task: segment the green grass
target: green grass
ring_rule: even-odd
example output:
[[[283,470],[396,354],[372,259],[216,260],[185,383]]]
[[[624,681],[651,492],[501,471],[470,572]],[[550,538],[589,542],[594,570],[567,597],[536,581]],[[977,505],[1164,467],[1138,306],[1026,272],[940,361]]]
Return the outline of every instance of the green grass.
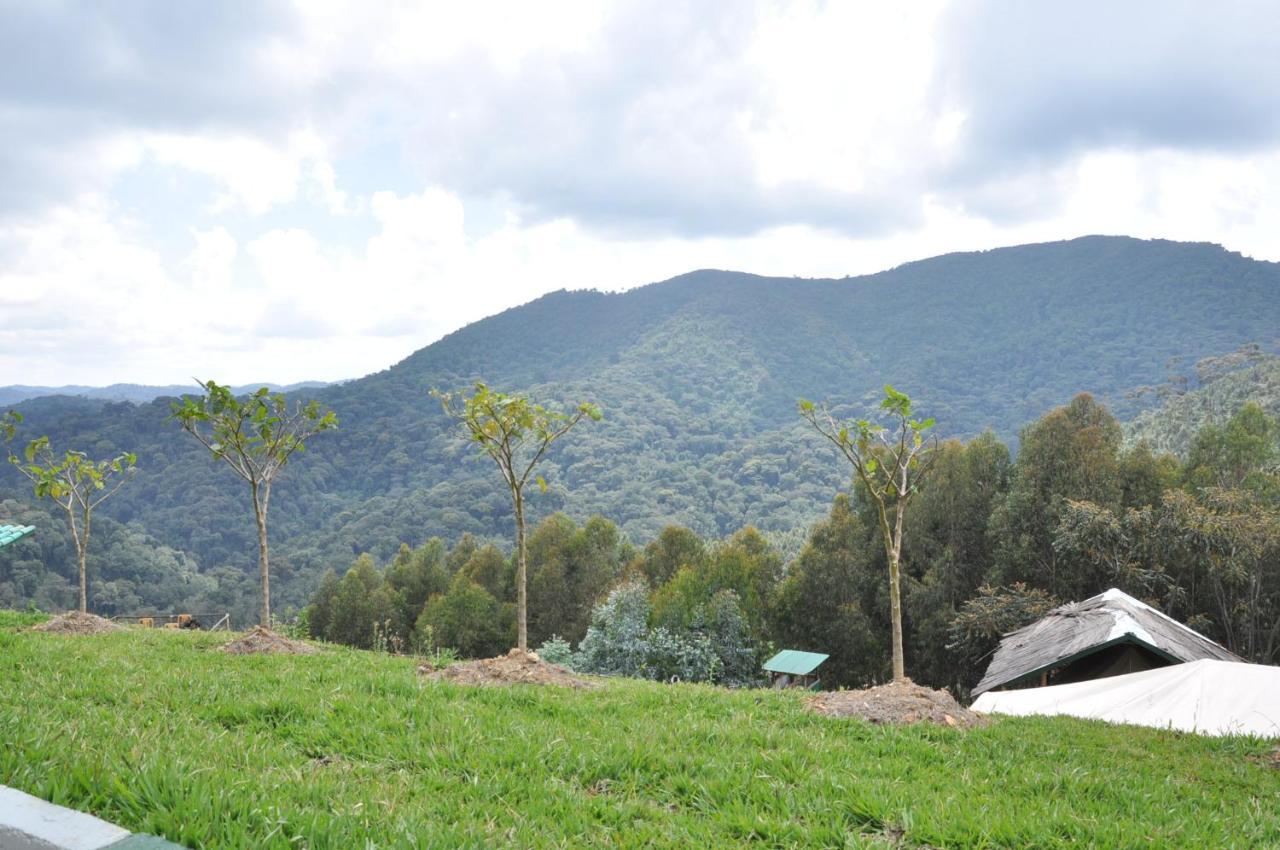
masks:
[[[42,623],[50,618],[49,614],[37,611],[26,611],[0,610],[0,629],[26,627]]]
[[[806,714],[801,695],[618,681],[588,692],[543,688],[477,689],[421,682],[408,659],[335,648],[310,657],[239,657],[214,651],[226,636],[152,631],[79,638],[0,630],[0,783],[196,848],[552,847],[883,846],[898,833],[906,847],[1280,847],[1280,771],[1249,758],[1270,751],[1265,741],[1215,739],[1061,719],[1009,719],[969,733],[932,727],[881,728]]]

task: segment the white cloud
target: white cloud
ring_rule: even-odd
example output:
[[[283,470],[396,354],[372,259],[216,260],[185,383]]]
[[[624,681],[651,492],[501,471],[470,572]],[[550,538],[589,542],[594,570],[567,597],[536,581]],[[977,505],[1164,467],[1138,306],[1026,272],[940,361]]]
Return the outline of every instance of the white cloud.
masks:
[[[221,188],[209,207],[214,212],[225,212],[238,205],[253,215],[264,214],[276,205],[293,201],[297,196],[305,165],[312,160],[318,169],[311,173],[319,178],[319,187],[332,207],[335,199],[340,200],[326,161],[316,158],[318,145],[311,133],[298,133],[283,147],[247,136],[225,136],[161,134],[148,136],[144,142],[146,150],[160,164],[179,167],[214,179]]]
[[[179,274],[189,277],[195,287],[208,291],[226,290],[231,288],[234,278],[234,264],[238,254],[238,242],[224,227],[218,226],[206,230],[192,229],[191,233],[195,241],[195,246],[180,265]]]
[[[1194,26],[1207,13],[1189,4],[1120,12],[1075,6],[1043,11],[929,1],[907,5],[802,2],[684,6],[585,2],[374,5],[326,1],[209,11],[211,26],[157,15],[118,27],[109,43],[54,8],[8,29],[47,46],[58,62],[27,55],[0,36],[0,129],[13,143],[0,150],[0,312],[0,374],[31,382],[182,381],[193,373],[234,382],[346,377],[379,369],[462,324],[562,287],[627,288],[706,266],[775,275],[837,276],[869,272],[928,255],[1104,232],[1224,243],[1258,258],[1280,259],[1280,133],[1268,80],[1280,51],[1280,25],[1248,4],[1229,7],[1202,43]],[[1096,37],[1088,16],[1105,16],[1111,30]]]

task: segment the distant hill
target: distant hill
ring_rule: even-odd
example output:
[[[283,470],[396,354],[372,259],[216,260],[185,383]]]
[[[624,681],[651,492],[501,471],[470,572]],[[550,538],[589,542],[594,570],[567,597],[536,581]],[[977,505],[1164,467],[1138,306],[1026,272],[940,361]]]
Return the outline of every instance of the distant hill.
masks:
[[[300,601],[325,566],[343,567],[362,550],[386,557],[403,541],[415,544],[431,536],[509,536],[510,510],[493,470],[479,460],[426,392],[430,387],[457,388],[481,377],[504,391],[529,391],[550,402],[587,398],[603,406],[605,421],[582,427],[552,453],[543,470],[553,489],[532,501],[533,518],[561,508],[579,517],[602,512],[640,543],[674,521],[715,537],[752,523],[775,535],[797,535],[826,510],[836,489],[847,485],[847,470],[797,421],[796,397],[828,399],[850,413],[867,411],[888,382],[911,394],[944,435],[971,436],[989,427],[1010,442],[1022,426],[1081,391],[1092,392],[1127,418],[1152,403],[1126,397],[1129,388],[1161,382],[1170,357],[1191,362],[1275,337],[1280,321],[1280,265],[1248,259],[1214,245],[1090,236],[1070,241],[941,256],[872,275],[835,280],[774,278],[707,269],[623,293],[558,292],[465,327],[379,373],[307,393],[338,411],[341,429],[318,438],[277,489],[272,503],[273,567],[281,570],[280,601]],[[124,449],[138,451],[141,474],[107,508],[115,519],[138,522],[161,543],[196,556],[204,570],[221,563],[246,568],[254,557],[252,521],[239,481],[213,463],[169,421],[166,402],[130,403],[63,397],[25,401],[26,431],[99,453]],[[13,471],[0,471],[0,491],[21,491]]]
[[[164,397],[174,397],[193,392],[195,384],[156,386],[118,383],[103,387],[68,385],[55,387],[18,385],[0,386],[0,406],[17,404],[30,399],[51,396],[72,396],[112,402],[126,401],[140,404]],[[247,384],[232,388],[238,394],[252,392],[265,385],[273,391],[291,392],[328,386],[330,382],[307,381],[287,385],[267,384]]]

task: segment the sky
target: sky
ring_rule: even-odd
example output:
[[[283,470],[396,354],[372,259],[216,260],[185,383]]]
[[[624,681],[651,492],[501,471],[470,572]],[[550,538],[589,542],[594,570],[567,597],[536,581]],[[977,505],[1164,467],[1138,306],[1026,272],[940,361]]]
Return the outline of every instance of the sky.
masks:
[[[854,276],[937,254],[1103,233],[1211,242],[1259,259],[1280,261],[1280,20],[1271,2],[852,2],[409,2],[120,0],[112,2],[0,2],[0,385],[337,380],[379,371],[462,325],[559,289],[623,290],[705,267],[810,278]]]

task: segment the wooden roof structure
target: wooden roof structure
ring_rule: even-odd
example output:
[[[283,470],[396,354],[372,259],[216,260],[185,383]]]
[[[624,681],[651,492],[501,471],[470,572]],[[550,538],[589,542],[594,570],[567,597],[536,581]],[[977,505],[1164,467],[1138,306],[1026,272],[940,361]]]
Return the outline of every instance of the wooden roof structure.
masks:
[[[1238,662],[1243,660],[1224,647],[1161,612],[1114,588],[1083,601],[1058,607],[1036,622],[1004,635],[984,677],[971,693],[975,696],[998,687],[1010,684],[1062,667],[1111,647],[1123,644],[1133,644],[1151,652],[1171,664],[1206,659]]]

